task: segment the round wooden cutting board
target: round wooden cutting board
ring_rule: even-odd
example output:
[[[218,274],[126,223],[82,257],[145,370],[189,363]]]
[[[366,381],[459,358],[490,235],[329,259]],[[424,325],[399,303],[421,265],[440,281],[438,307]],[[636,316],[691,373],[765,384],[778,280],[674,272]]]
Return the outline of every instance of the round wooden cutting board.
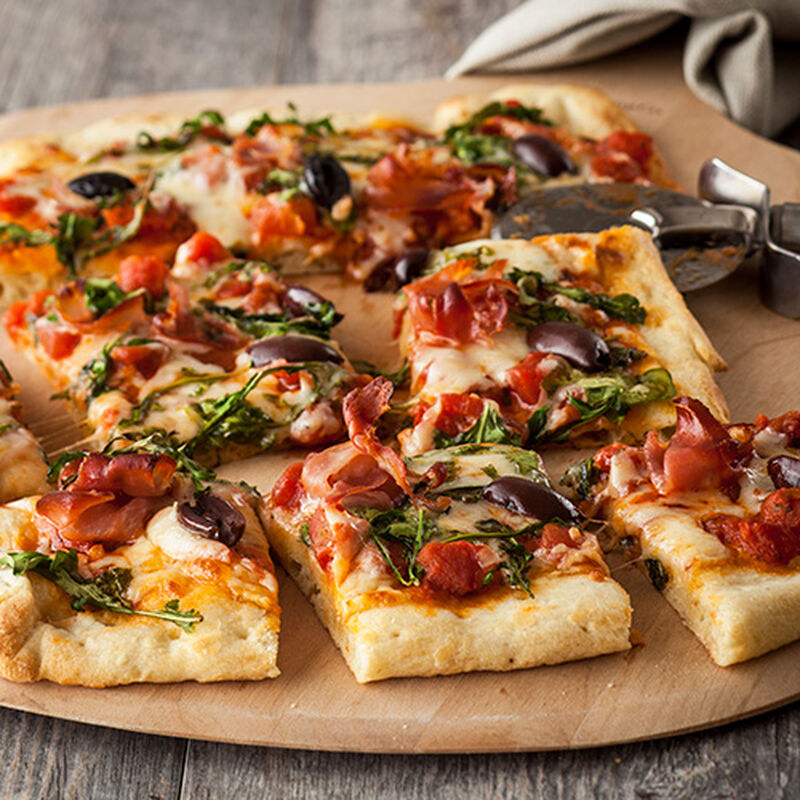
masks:
[[[279,679],[251,683],[147,685],[95,690],[44,683],[28,685],[0,681],[0,705],[85,722],[160,734],[285,747],[383,752],[464,752],[550,749],[611,744],[704,728],[757,713],[800,697],[800,643],[727,670],[716,667],[677,616],[635,568],[618,563],[613,574],[630,593],[635,611],[633,624],[646,643],[626,653],[558,666],[498,674],[485,673],[427,679],[399,679],[358,686],[311,608],[288,578],[280,572],[283,611]],[[679,181],[691,191],[702,160],[715,154],[771,184],[776,201],[800,198],[800,155],[745,132],[696,100],[684,87],[677,66],[670,68],[646,55],[596,67],[580,67],[536,77],[537,82],[582,82],[604,90],[617,100],[643,129],[652,133]],[[744,268],[722,283],[690,296],[689,304],[730,367],[720,380],[734,419],[752,419],[759,410],[773,415],[799,405],[800,374],[795,366],[800,342],[800,323],[780,318],[759,305],[753,268]],[[60,108],[44,108],[0,117],[0,137],[9,138],[47,131],[75,129],[106,116],[129,112],[198,110],[211,107],[227,110],[260,105],[276,106],[292,98],[304,112],[395,110],[424,118],[440,100],[463,92],[483,92],[508,82],[498,78],[385,85],[276,87],[262,89],[197,92],[92,102]],[[350,355],[388,366],[397,362],[391,331],[390,298],[365,294],[339,277],[318,276],[306,282],[331,297],[347,316],[335,334]],[[50,390],[35,369],[23,361],[2,338],[0,352],[20,384],[30,423],[51,451],[77,438],[81,433],[62,405],[48,400]],[[225,466],[222,475],[247,480],[265,490],[296,453],[267,456]],[[575,455],[561,453],[547,458],[553,475]]]

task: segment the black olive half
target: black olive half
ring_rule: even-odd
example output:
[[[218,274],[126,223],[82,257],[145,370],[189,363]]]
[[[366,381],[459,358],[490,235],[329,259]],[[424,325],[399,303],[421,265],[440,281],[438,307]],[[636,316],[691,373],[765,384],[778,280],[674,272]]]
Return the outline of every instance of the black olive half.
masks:
[[[187,502],[180,503],[177,513],[180,523],[191,532],[209,539],[220,542],[229,547],[233,547],[240,539],[245,529],[245,519],[242,513],[228,501],[209,493],[198,495],[194,504]]]
[[[337,201],[351,192],[350,180],[347,172],[335,158],[329,155],[323,156],[314,153],[308,160],[305,166],[303,176],[309,192],[317,204],[330,210]]]
[[[252,359],[253,366],[260,367],[280,359],[293,363],[316,362],[331,362],[339,364],[343,362],[343,356],[329,345],[319,340],[310,337],[298,336],[273,336],[253,342],[246,350]]]
[[[521,477],[511,476],[504,476],[493,481],[482,489],[482,498],[492,504],[501,506],[515,513],[536,518],[545,522],[558,517],[565,522],[577,522],[580,518],[580,513],[568,499],[546,486]]]
[[[784,488],[800,488],[800,459],[784,455],[774,457],[769,460],[767,464],[767,471],[774,485],[777,489]]]
[[[288,285],[283,300],[286,308],[294,317],[308,316],[307,306],[314,304],[323,304],[327,302],[326,299],[312,290],[300,285]]]
[[[127,177],[117,173],[106,171],[89,173],[77,177],[67,183],[67,188],[73,192],[88,199],[103,197],[110,197],[118,193],[123,193],[136,188],[135,183]]]
[[[593,331],[574,323],[557,321],[544,323],[531,329],[528,334],[527,341],[531,350],[538,352],[551,353],[562,357],[584,372],[591,373],[601,371],[609,367],[611,358],[610,350],[606,342]]]
[[[578,169],[570,157],[559,145],[547,138],[536,134],[528,134],[514,140],[513,151],[517,159],[538,174],[550,177],[556,177],[564,173],[576,174]]]
[[[405,251],[396,257],[390,257],[382,260],[371,270],[364,282],[364,289],[368,292],[376,292],[386,288],[396,291],[417,279],[423,272],[428,262],[429,252],[426,248],[412,248]]]

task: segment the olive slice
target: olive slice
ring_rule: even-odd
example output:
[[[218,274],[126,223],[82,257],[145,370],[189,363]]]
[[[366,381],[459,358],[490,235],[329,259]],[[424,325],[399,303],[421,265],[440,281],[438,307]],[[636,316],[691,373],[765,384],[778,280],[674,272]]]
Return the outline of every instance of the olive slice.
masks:
[[[291,363],[318,362],[330,362],[338,364],[343,362],[343,356],[329,345],[315,338],[300,336],[273,336],[253,342],[248,346],[247,351],[252,360],[253,366],[260,367],[277,360],[285,360]]]
[[[424,248],[412,248],[404,252],[396,259],[392,268],[392,289],[397,290],[417,279],[423,272],[427,264],[429,255],[429,251]]]
[[[76,177],[67,183],[67,188],[73,192],[88,199],[113,196],[114,194],[126,192],[136,188],[135,183],[129,178],[121,174],[108,171],[100,171],[86,174]]]
[[[290,284],[287,288],[283,298],[284,304],[287,310],[295,317],[308,316],[308,306],[314,304],[323,304],[327,302],[325,298],[312,290],[300,285],[294,284]]]
[[[215,541],[219,541],[229,547],[233,547],[240,539],[245,529],[245,519],[242,513],[230,502],[210,493],[199,494],[193,506],[190,502],[182,502],[178,507],[177,513],[180,523],[186,528],[193,533]]]
[[[352,191],[348,173],[332,155],[321,156],[314,153],[308,160],[304,168],[303,176],[309,192],[318,205],[330,210],[337,201]]]
[[[504,476],[493,481],[484,487],[481,498],[492,504],[501,506],[515,513],[536,518],[541,521],[546,522],[554,518],[559,518],[566,522],[577,522],[580,518],[580,514],[576,507],[566,498],[548,487],[521,477],[513,476]]]
[[[535,134],[527,134],[516,139],[513,144],[513,152],[517,159],[538,174],[550,177],[556,177],[564,173],[577,174],[577,167],[568,154],[557,144],[546,137]]]
[[[767,464],[767,471],[774,485],[777,489],[784,488],[800,488],[800,459],[785,455],[770,458]]]
[[[583,372],[592,373],[609,368],[611,357],[610,349],[605,341],[591,330],[575,323],[556,321],[544,323],[533,328],[528,332],[527,341],[531,350],[561,356]]]

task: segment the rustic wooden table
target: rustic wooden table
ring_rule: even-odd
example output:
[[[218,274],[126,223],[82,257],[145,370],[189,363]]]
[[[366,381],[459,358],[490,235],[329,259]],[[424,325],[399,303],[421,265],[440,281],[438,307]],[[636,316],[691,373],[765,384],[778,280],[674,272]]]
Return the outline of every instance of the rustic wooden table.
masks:
[[[451,756],[387,756],[279,750],[156,737],[98,728],[0,708],[0,798],[27,798],[236,798],[407,797],[546,797],[727,798],[796,796],[800,775],[800,709],[796,705],[716,730],[658,741],[577,752]],[[93,98],[195,88],[342,81],[386,81],[439,76],[479,31],[518,0],[442,0],[378,2],[367,0],[117,0],[0,0],[0,111]]]

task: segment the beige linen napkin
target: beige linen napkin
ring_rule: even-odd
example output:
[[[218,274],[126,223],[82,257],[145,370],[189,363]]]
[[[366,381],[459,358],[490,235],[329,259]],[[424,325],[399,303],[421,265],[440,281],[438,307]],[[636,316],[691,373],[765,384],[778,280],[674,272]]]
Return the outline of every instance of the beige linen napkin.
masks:
[[[774,135],[800,115],[800,0],[757,0],[747,3],[730,0],[550,0],[528,0],[486,29],[447,72],[448,78],[469,72],[530,71],[592,60],[651,37],[684,17],[692,19],[683,55],[683,69],[686,82],[698,97],[757,133]]]

